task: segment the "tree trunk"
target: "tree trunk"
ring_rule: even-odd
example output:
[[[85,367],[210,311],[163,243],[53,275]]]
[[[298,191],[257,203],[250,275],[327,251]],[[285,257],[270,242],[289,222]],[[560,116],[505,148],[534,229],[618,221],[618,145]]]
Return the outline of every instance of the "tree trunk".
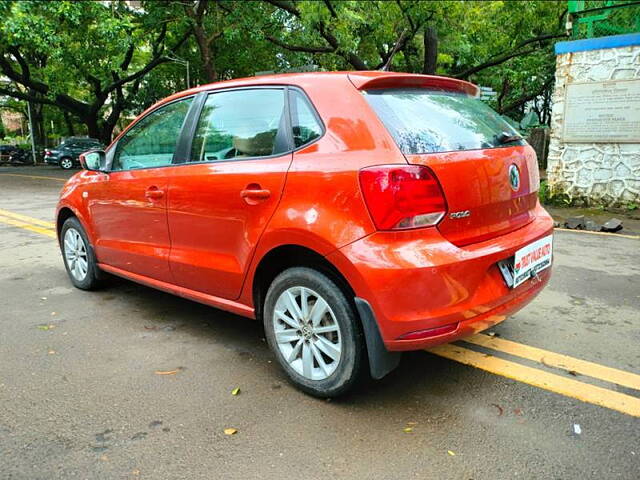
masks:
[[[30,102],[31,117],[33,132],[32,132],[35,145],[36,149],[43,148],[45,145],[44,124],[43,111],[43,105],[34,102]]]
[[[98,138],[102,144],[106,146],[110,144],[112,140],[113,135],[113,131],[116,125],[106,122],[101,122],[98,127],[98,131],[95,137],[93,135],[89,135],[94,138]]]
[[[424,36],[424,55],[423,74],[428,74],[432,75],[436,73],[437,63],[438,38],[436,29],[432,26],[425,27]]]
[[[74,127],[72,118],[70,113],[66,111],[63,111],[63,114],[67,130],[67,131],[68,136],[75,136],[75,129]]]
[[[215,67],[214,53],[213,53],[206,34],[201,25],[195,25],[193,28],[195,38],[200,52],[206,83],[214,83],[217,79],[217,73]]]
[[[83,122],[87,129],[87,133],[90,138],[94,138],[104,142],[101,129],[98,124],[97,116],[91,116],[83,118]]]

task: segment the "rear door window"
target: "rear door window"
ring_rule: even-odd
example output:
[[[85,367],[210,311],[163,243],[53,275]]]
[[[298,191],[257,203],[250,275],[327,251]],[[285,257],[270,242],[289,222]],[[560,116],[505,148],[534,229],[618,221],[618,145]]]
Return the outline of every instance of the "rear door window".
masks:
[[[257,89],[224,91],[210,94],[203,107],[192,144],[191,161],[206,162],[248,158],[266,157],[286,152],[289,148],[286,131],[285,103],[284,88],[261,88]]]
[[[525,144],[518,133],[496,112],[479,99],[456,92],[422,89],[386,89],[365,91],[365,98],[394,138],[402,152],[406,154],[420,154],[453,151],[485,149]]]

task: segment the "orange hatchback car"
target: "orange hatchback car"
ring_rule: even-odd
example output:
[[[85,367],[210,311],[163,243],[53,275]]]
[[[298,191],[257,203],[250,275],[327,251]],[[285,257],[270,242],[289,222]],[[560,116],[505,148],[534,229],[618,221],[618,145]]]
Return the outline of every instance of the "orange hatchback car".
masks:
[[[459,339],[497,324],[532,300],[549,280],[552,257],[552,220],[538,202],[539,174],[534,150],[496,113],[479,100],[476,85],[444,77],[378,72],[338,72],[277,75],[221,82],[178,93],[145,110],[105,151],[87,152],[80,158],[84,168],[63,187],[57,211],[57,233],[70,281],[81,290],[97,287],[103,271],[263,322],[267,341],[290,380],[304,391],[324,398],[346,392],[362,374],[380,379],[397,365],[401,351],[421,349]]]

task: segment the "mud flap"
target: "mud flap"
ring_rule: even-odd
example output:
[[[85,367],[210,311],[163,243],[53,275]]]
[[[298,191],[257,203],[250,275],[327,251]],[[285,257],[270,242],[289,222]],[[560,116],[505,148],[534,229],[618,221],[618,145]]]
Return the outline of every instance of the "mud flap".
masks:
[[[391,352],[386,349],[382,338],[372,309],[369,303],[365,300],[355,296],[355,302],[363,327],[367,349],[370,368],[370,373],[373,379],[381,379],[397,367],[401,358],[401,352]]]

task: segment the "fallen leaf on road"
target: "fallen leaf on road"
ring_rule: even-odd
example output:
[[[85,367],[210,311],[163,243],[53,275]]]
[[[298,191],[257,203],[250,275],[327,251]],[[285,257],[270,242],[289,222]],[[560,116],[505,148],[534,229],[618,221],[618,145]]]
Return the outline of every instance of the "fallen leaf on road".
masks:
[[[451,456],[455,456],[456,455],[453,451],[449,450],[448,451],[447,453]]]
[[[177,374],[179,370],[172,370],[170,371],[155,371],[155,374],[158,375],[172,375]]]
[[[108,456],[106,455],[102,455],[100,458],[100,460],[104,461],[108,461]]]
[[[404,433],[412,433],[413,431],[413,427],[405,427],[403,430]]]
[[[146,325],[143,327],[147,330],[157,330],[158,327],[156,326],[148,326]]]
[[[498,416],[502,416],[503,414],[503,408],[499,405],[494,403],[490,404],[495,407],[498,411]]]
[[[224,431],[225,435],[233,435],[237,433],[237,429],[233,428],[225,428]]]
[[[55,316],[56,314],[56,312],[51,312],[51,316]]]
[[[56,351],[54,350],[49,350],[48,353],[50,355],[56,354]]]
[[[55,328],[55,325],[38,325],[37,328],[44,331],[50,330]]]
[[[578,373],[574,370],[569,370],[568,373],[573,376],[578,376]]]
[[[240,392],[240,388],[236,388],[231,391],[231,394],[235,396],[239,394]]]

